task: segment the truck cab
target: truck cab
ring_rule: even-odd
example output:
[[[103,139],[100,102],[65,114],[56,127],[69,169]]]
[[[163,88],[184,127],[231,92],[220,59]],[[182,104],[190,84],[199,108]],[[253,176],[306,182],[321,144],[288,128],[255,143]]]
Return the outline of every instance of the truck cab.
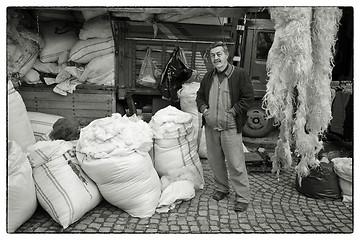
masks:
[[[262,99],[266,92],[267,75],[266,66],[267,56],[273,42],[275,33],[273,21],[272,22],[268,13],[263,11],[264,12],[249,12],[240,22],[237,28],[238,30],[238,56],[234,56],[234,64],[243,68],[246,70],[251,80],[254,90],[254,102],[248,111],[248,120],[244,127],[244,136],[253,137],[265,137],[273,128],[273,120],[267,118],[266,114],[262,106]]]

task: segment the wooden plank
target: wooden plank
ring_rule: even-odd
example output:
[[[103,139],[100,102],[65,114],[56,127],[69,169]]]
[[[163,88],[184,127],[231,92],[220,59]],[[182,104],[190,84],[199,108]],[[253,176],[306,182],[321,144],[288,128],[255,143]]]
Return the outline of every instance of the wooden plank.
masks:
[[[38,101],[26,100],[25,103],[26,107],[42,109],[40,108],[67,109],[71,110],[82,109],[96,110],[101,109],[112,110],[112,104],[109,100],[109,102],[68,102],[48,101]]]
[[[102,110],[92,111],[94,110],[81,109],[77,109],[79,110],[73,111],[75,117],[91,117],[98,118],[110,116],[112,115],[112,112],[110,111]]]
[[[40,101],[43,100],[48,100],[66,102],[82,101],[87,102],[101,102],[110,101],[114,100],[115,92],[109,91],[96,91],[98,92],[92,94],[88,93],[76,93],[68,94],[67,96],[63,96],[53,92],[47,91],[42,92],[32,91],[19,91],[23,99],[36,100]]]

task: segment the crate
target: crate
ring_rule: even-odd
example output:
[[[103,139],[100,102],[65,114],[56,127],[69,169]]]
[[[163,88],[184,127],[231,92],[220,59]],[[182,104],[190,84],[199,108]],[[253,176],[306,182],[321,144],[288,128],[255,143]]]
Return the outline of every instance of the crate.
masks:
[[[26,107],[27,111],[40,112],[57,115],[69,118],[73,117],[78,120],[83,124],[87,124],[95,119],[111,116],[116,110],[116,99],[115,88],[111,87],[100,88],[99,86],[93,86],[79,85],[77,89],[72,93],[65,96],[60,95],[52,91],[53,87],[39,84],[35,86],[27,85],[21,86],[18,90],[22,97]]]

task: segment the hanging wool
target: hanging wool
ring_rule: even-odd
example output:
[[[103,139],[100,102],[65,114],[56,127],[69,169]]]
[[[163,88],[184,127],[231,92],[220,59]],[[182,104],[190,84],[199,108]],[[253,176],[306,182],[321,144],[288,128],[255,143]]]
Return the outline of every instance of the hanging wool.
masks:
[[[291,134],[294,123],[293,119],[294,111],[293,107],[294,97],[294,89],[300,81],[306,83],[310,76],[312,63],[311,54],[310,22],[311,18],[311,8],[307,7],[275,7],[270,9],[271,17],[275,24],[275,35],[273,44],[268,55],[267,68],[269,79],[267,86],[267,91],[264,97],[264,106],[269,116],[274,118],[275,122],[280,123],[280,137],[273,158],[273,172],[279,173],[280,168],[286,169],[291,166],[292,161],[291,154],[291,149],[292,139]],[[306,106],[306,101],[301,101],[300,104]],[[303,115],[304,120],[306,115]]]
[[[275,35],[273,44],[269,52],[267,63],[267,68],[269,79],[263,105],[269,117],[273,117],[276,123],[280,123],[280,133],[275,152],[272,158],[273,164],[273,172],[279,173],[280,169],[285,169],[291,166],[292,162],[291,149],[301,161],[295,168],[300,180],[309,174],[310,169],[318,165],[317,153],[322,149],[322,142],[319,138],[327,128],[331,118],[331,96],[330,91],[331,73],[333,66],[334,47],[342,11],[335,7],[302,7],[274,7],[270,10],[271,18],[275,24]]]
[[[318,152],[323,148],[323,143],[319,138],[327,128],[331,119],[331,90],[330,85],[332,78],[333,59],[334,59],[336,37],[341,16],[341,10],[335,7],[313,7],[313,16],[311,32],[312,38],[312,56],[313,60],[312,73],[309,83],[305,86],[306,90],[307,105],[306,134],[302,131],[296,130],[296,146],[298,153],[301,157],[301,160],[295,169],[299,177],[300,185],[302,177],[306,177],[309,173],[310,169],[318,165],[319,161],[316,157]]]
[[[312,39],[313,51],[313,66],[311,83],[308,87],[308,94],[309,113],[308,126],[310,130],[320,133],[323,133],[327,128],[331,119],[331,88],[330,86],[332,78],[332,70],[334,65],[335,45],[337,38],[337,34],[342,13],[340,9],[336,7],[313,7]]]

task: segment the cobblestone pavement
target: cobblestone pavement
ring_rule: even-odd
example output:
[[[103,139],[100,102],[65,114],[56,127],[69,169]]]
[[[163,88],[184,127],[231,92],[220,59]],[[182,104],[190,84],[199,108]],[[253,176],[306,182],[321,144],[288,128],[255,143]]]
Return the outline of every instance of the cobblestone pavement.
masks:
[[[243,213],[237,213],[233,211],[233,203],[235,199],[233,192],[226,198],[218,202],[212,199],[211,195],[214,190],[212,175],[207,160],[202,158],[205,182],[205,188],[197,191],[195,197],[189,201],[177,205],[175,209],[167,213],[155,213],[152,217],[142,219],[131,217],[130,215],[105,201],[86,214],[78,221],[64,229],[58,224],[39,206],[33,216],[18,229],[15,233],[56,233],[60,232],[71,233],[350,233],[354,232],[353,209],[353,204],[339,201],[328,201],[309,198],[299,193],[295,188],[295,177],[294,170],[281,173],[279,181],[276,176],[268,172],[250,172],[249,176],[251,191],[251,203],[247,211]]]

